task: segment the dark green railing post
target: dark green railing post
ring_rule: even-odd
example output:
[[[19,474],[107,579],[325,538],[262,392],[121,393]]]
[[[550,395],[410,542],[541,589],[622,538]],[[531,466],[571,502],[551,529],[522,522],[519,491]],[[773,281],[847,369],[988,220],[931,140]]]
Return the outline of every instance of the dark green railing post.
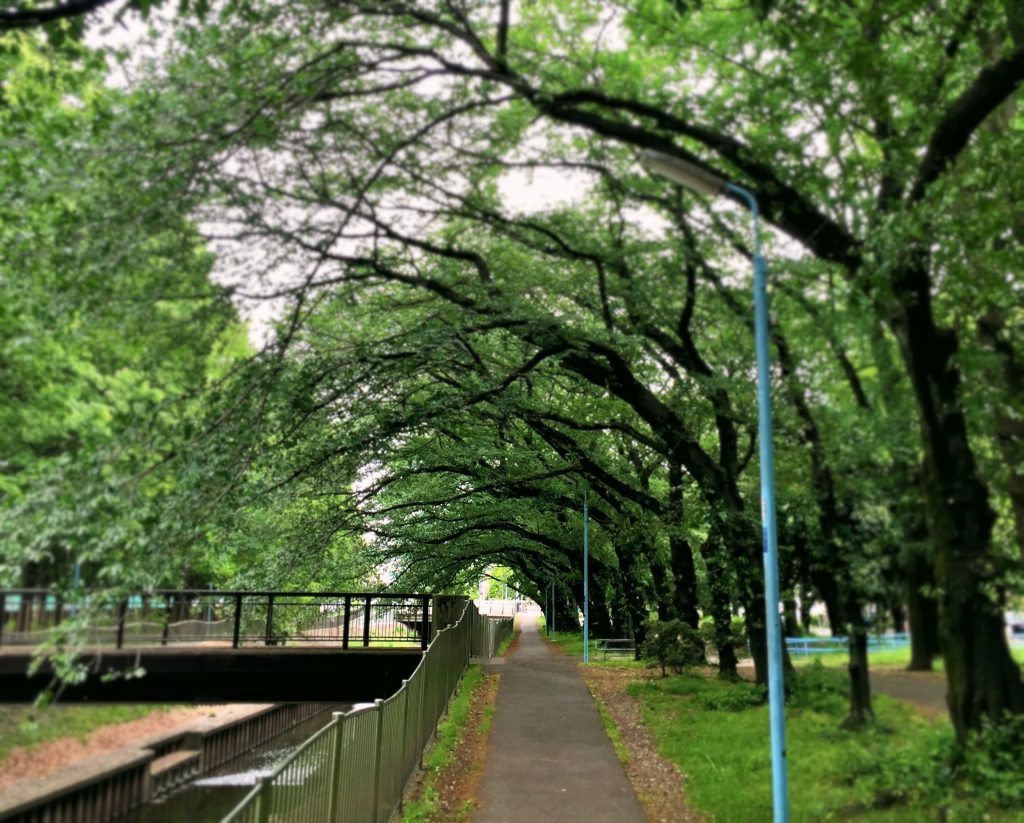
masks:
[[[260,782],[261,787],[259,795],[258,808],[258,823],[269,823],[271,817],[272,787],[272,780],[264,777]]]
[[[371,614],[371,605],[372,599],[368,594],[365,598],[365,608],[363,632],[363,646],[368,648],[370,640]]]
[[[235,649],[239,648],[240,637],[241,615],[243,603],[243,598],[241,594],[235,595],[235,608],[233,628],[233,638],[232,647]]]
[[[351,608],[351,595],[347,594],[344,596],[343,629],[343,649],[347,650],[349,648],[350,632]]]
[[[375,761],[373,784],[373,811],[371,823],[377,823],[379,816],[379,802],[383,741],[383,700],[377,698],[374,702],[377,710]]]
[[[128,603],[127,598],[119,603],[117,623],[116,648],[119,649],[123,648],[124,633]]]
[[[429,647],[430,621],[429,611],[430,601],[429,595],[422,598],[422,616],[421,621],[422,625],[421,634],[421,650],[425,650]]]
[[[273,610],[275,594],[268,594],[267,612],[265,634],[265,645],[271,645],[273,633]]]
[[[331,781],[328,808],[327,823],[337,823],[340,818],[340,799],[343,759],[344,712],[332,712],[335,724],[335,738],[332,750]]]
[[[403,704],[402,736],[401,755],[401,778],[404,780],[407,776],[405,773],[405,765],[408,759],[407,754],[409,731],[409,698],[408,679],[403,679],[402,684],[399,691],[404,693]],[[400,792],[398,811],[400,815],[403,810],[404,792]]]

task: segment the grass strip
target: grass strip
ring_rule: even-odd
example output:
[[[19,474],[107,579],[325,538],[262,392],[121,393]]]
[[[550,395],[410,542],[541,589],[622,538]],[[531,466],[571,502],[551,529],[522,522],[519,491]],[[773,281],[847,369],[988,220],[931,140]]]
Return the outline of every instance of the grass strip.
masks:
[[[791,819],[795,823],[835,819],[889,823],[943,820],[958,821],[1022,821],[1024,814],[1020,809],[1000,808],[979,786],[954,788],[948,766],[953,737],[948,720],[927,718],[904,704],[882,695],[875,696],[876,723],[856,733],[838,727],[845,713],[843,673],[818,666],[806,673],[807,681],[785,712]],[[640,699],[644,719],[662,755],[676,763],[687,776],[686,789],[690,804],[718,823],[772,820],[768,710],[751,684],[729,684],[707,676],[683,675],[630,685],[629,692]],[[1019,772],[995,779],[1021,782]]]
[[[453,763],[456,749],[463,745],[463,740],[473,730],[485,737],[489,732],[493,716],[493,702],[484,709],[479,726],[475,730],[467,726],[471,705],[478,690],[486,687],[487,681],[480,666],[473,665],[468,667],[458,692],[449,705],[447,715],[438,727],[436,742],[425,757],[425,775],[418,796],[406,803],[401,819],[403,823],[421,823],[442,819],[441,798],[438,786],[447,770]],[[452,816],[452,812],[444,813],[443,819],[457,822],[466,819],[473,809],[473,800],[467,800]]]
[[[41,709],[29,708],[0,708],[0,762],[16,747],[30,749],[44,742],[69,738],[77,739],[84,742],[92,732],[103,726],[127,722],[147,716],[157,711],[164,711],[170,707],[147,705],[67,706],[58,705]]]

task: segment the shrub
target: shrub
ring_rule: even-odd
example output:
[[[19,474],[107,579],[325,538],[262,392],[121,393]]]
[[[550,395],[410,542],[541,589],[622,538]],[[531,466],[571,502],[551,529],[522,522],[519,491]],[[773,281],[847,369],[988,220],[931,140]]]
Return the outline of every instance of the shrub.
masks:
[[[730,630],[730,642],[732,646],[745,652],[747,647],[747,640],[745,619],[741,616],[732,616]],[[716,644],[714,620],[709,616],[703,616],[699,621],[698,633],[702,641],[712,646]]]
[[[828,714],[839,714],[843,711],[848,688],[847,679],[842,672],[826,668],[819,659],[815,659],[812,664],[793,674],[786,676],[787,700],[791,707],[796,708],[808,709]]]
[[[704,644],[697,630],[679,620],[668,621],[650,620],[646,625],[646,637],[641,649],[642,656],[646,659],[655,661],[660,665],[663,677],[667,674],[667,668],[671,668],[676,673],[680,673],[686,668],[704,662]]]
[[[1021,774],[1020,765],[1024,757],[1024,716],[1007,714],[998,725],[985,720],[980,730],[971,734],[957,776],[961,793],[1007,808],[1024,808],[1024,778]]]

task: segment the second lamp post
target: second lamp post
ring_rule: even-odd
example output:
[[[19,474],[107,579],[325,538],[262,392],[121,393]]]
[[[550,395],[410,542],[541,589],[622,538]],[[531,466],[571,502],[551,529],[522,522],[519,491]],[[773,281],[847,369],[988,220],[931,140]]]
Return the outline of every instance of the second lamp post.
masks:
[[[768,300],[766,289],[767,266],[761,250],[758,202],[752,193],[700,167],[664,153],[649,150],[642,153],[641,160],[648,170],[698,193],[714,197],[726,191],[745,201],[751,211],[754,237],[753,271],[754,277],[755,339],[758,382],[758,431],[760,452],[761,506],[767,633],[769,705],[773,784],[773,807],[775,823],[787,823],[789,817],[787,765],[785,740],[781,626],[779,608],[779,586],[770,385]]]

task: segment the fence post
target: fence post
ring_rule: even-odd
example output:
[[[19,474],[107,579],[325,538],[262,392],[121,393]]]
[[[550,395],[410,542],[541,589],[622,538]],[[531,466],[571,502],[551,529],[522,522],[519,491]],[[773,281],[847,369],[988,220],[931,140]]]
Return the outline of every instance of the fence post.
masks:
[[[430,597],[425,595],[422,599],[422,616],[421,620],[422,624],[421,637],[421,650],[427,650],[429,643],[430,635],[429,612]]]
[[[270,779],[265,777],[260,780],[261,788],[259,794],[257,817],[258,823],[269,823],[271,816],[272,782]]]
[[[242,609],[242,594],[236,594],[235,599],[235,608],[233,628],[233,633],[232,648],[236,649],[239,648],[240,636],[240,621]]]
[[[372,599],[370,595],[365,596],[365,607],[363,633],[363,646],[368,648],[370,640],[371,610],[371,603]]]
[[[424,733],[426,729],[424,718],[427,687],[429,682],[428,671],[431,655],[425,655],[419,677],[421,682],[420,687],[420,693],[418,723],[419,727],[417,743],[418,757],[418,768],[423,769],[423,754],[429,739]]]
[[[169,639],[169,629],[172,616],[172,595],[168,595],[166,598],[165,609],[164,608],[165,614],[164,624],[161,637],[161,646],[167,646]]]
[[[351,610],[351,595],[347,594],[344,597],[343,637],[343,649],[346,651],[349,647],[350,628]]]
[[[271,645],[272,641],[272,630],[273,616],[274,594],[269,594],[268,598],[265,637],[265,645]]]
[[[332,753],[332,764],[330,792],[328,800],[328,808],[327,823],[337,823],[340,818],[340,807],[339,798],[341,786],[344,725],[344,712],[332,712],[335,724],[335,738]]]
[[[403,707],[402,734],[401,757],[401,784],[403,787],[408,776],[405,772],[405,765],[408,759],[407,754],[409,731],[409,700],[408,679],[403,679],[402,684],[399,691],[404,692]],[[404,800],[404,790],[399,793],[399,800],[398,811],[400,815],[403,810]]]
[[[124,632],[128,602],[126,598],[119,603],[118,612],[116,646],[117,650],[123,647]]]
[[[379,805],[380,783],[382,760],[383,736],[383,699],[377,699],[374,701],[377,711],[376,738],[375,760],[373,784],[373,812],[371,820],[372,823],[377,823],[379,816]]]

